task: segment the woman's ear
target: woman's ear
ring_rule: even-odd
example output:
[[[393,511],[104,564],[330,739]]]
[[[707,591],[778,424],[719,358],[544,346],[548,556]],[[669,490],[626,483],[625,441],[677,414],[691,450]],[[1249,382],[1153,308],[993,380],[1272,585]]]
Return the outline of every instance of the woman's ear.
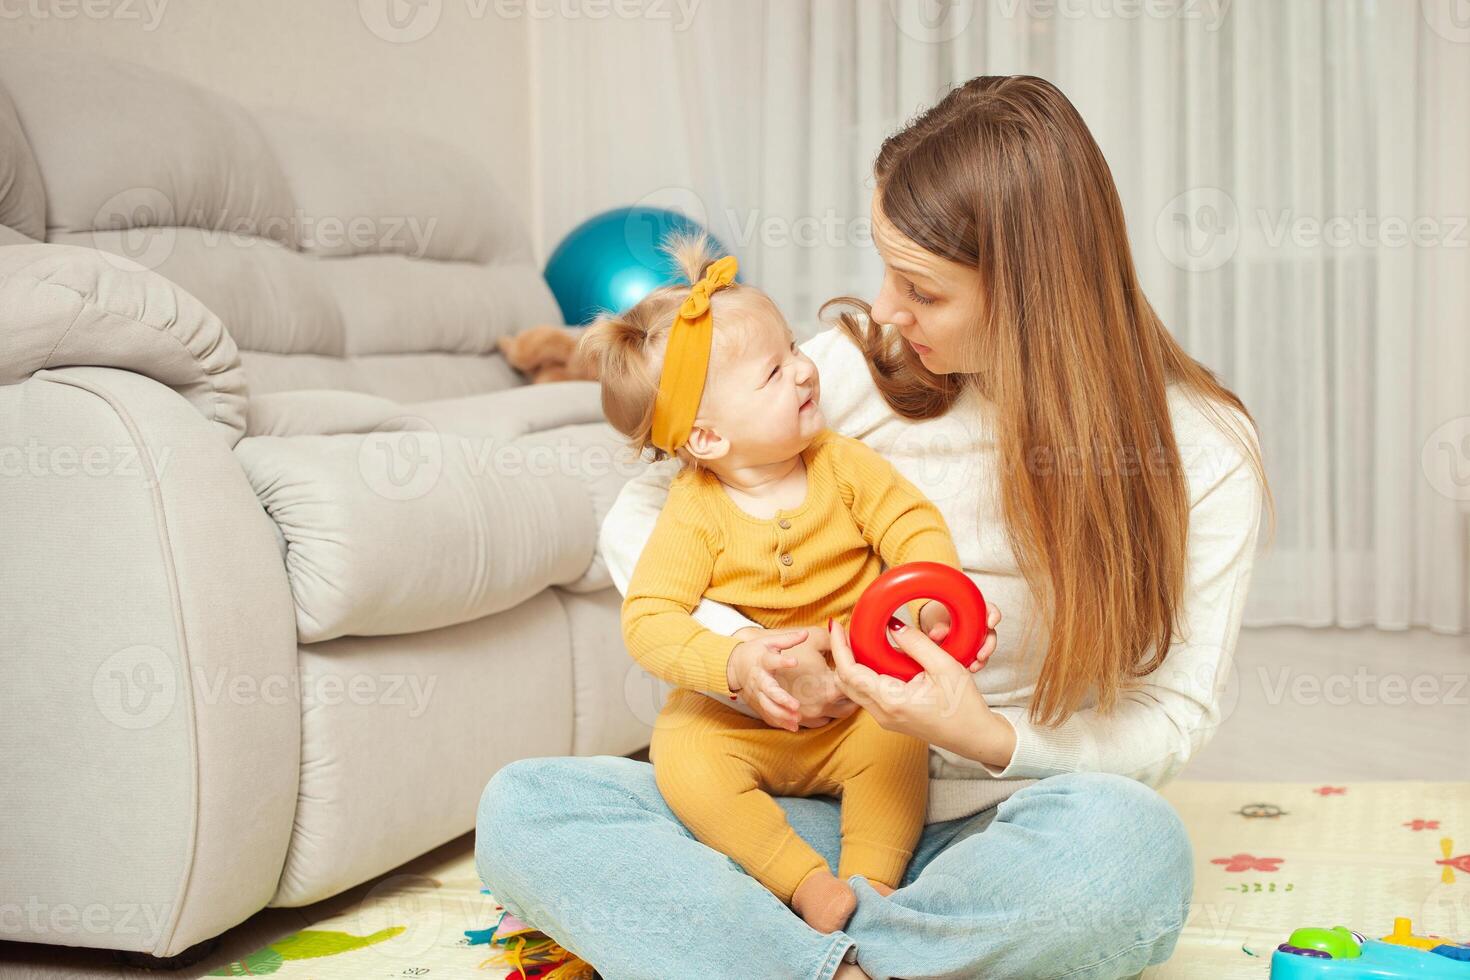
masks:
[[[690,434],[684,448],[694,458],[704,463],[725,457],[730,451],[730,442],[707,425],[700,425],[697,421]]]

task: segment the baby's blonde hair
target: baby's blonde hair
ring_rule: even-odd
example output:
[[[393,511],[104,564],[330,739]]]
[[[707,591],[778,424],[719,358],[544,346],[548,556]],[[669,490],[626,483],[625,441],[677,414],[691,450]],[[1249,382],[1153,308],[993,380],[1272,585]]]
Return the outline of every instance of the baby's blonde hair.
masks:
[[[604,415],[640,455],[651,449],[654,461],[669,456],[650,441],[654,408],[664,353],[676,312],[690,293],[688,284],[659,287],[625,312],[604,314],[586,329],[578,344],[578,357],[598,368]],[[734,333],[733,329],[746,315],[780,313],[763,291],[734,282],[716,292],[711,299],[716,349],[726,346]],[[707,234],[675,234],[663,240],[659,249],[672,260],[690,285],[699,280],[718,256]],[[715,355],[712,350],[710,365],[713,370]]]

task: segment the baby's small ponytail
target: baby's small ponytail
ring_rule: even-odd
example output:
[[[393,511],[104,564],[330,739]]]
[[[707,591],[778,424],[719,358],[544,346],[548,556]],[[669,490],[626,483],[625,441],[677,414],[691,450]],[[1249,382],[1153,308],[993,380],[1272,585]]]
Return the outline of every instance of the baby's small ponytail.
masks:
[[[713,241],[704,233],[681,232],[672,234],[664,240],[661,249],[679,269],[688,284],[692,284],[701,280],[711,265],[722,256],[715,253]]]

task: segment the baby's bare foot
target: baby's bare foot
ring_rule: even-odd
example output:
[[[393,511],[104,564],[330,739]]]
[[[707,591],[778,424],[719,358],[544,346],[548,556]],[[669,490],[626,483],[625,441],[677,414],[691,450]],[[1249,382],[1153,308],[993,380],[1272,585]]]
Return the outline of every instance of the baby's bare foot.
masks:
[[[849,885],[826,870],[818,870],[808,875],[797,888],[792,899],[793,910],[811,927],[822,933],[830,933],[841,929],[848,921],[856,907],[856,897]]]

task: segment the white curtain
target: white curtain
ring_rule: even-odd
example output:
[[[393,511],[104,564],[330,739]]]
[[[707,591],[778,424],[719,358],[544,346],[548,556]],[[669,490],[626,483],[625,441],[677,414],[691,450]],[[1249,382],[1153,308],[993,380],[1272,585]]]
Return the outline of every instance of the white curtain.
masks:
[[[1466,630],[1470,469],[1470,5],[1463,0],[924,0],[707,0],[628,7],[636,16],[596,16],[572,4],[532,27],[537,231],[543,254],[579,221],[605,208],[638,202],[675,208],[705,222],[740,258],[745,277],[772,293],[802,334],[814,330],[820,301],[838,294],[870,295],[879,275],[867,228],[871,162],[884,136],[956,83],[977,74],[1032,73],[1052,79],[1075,102],[1108,157],[1126,209],[1135,255],[1148,295],[1176,336],[1242,396],[1262,429],[1280,523],[1257,568],[1249,622]]]

